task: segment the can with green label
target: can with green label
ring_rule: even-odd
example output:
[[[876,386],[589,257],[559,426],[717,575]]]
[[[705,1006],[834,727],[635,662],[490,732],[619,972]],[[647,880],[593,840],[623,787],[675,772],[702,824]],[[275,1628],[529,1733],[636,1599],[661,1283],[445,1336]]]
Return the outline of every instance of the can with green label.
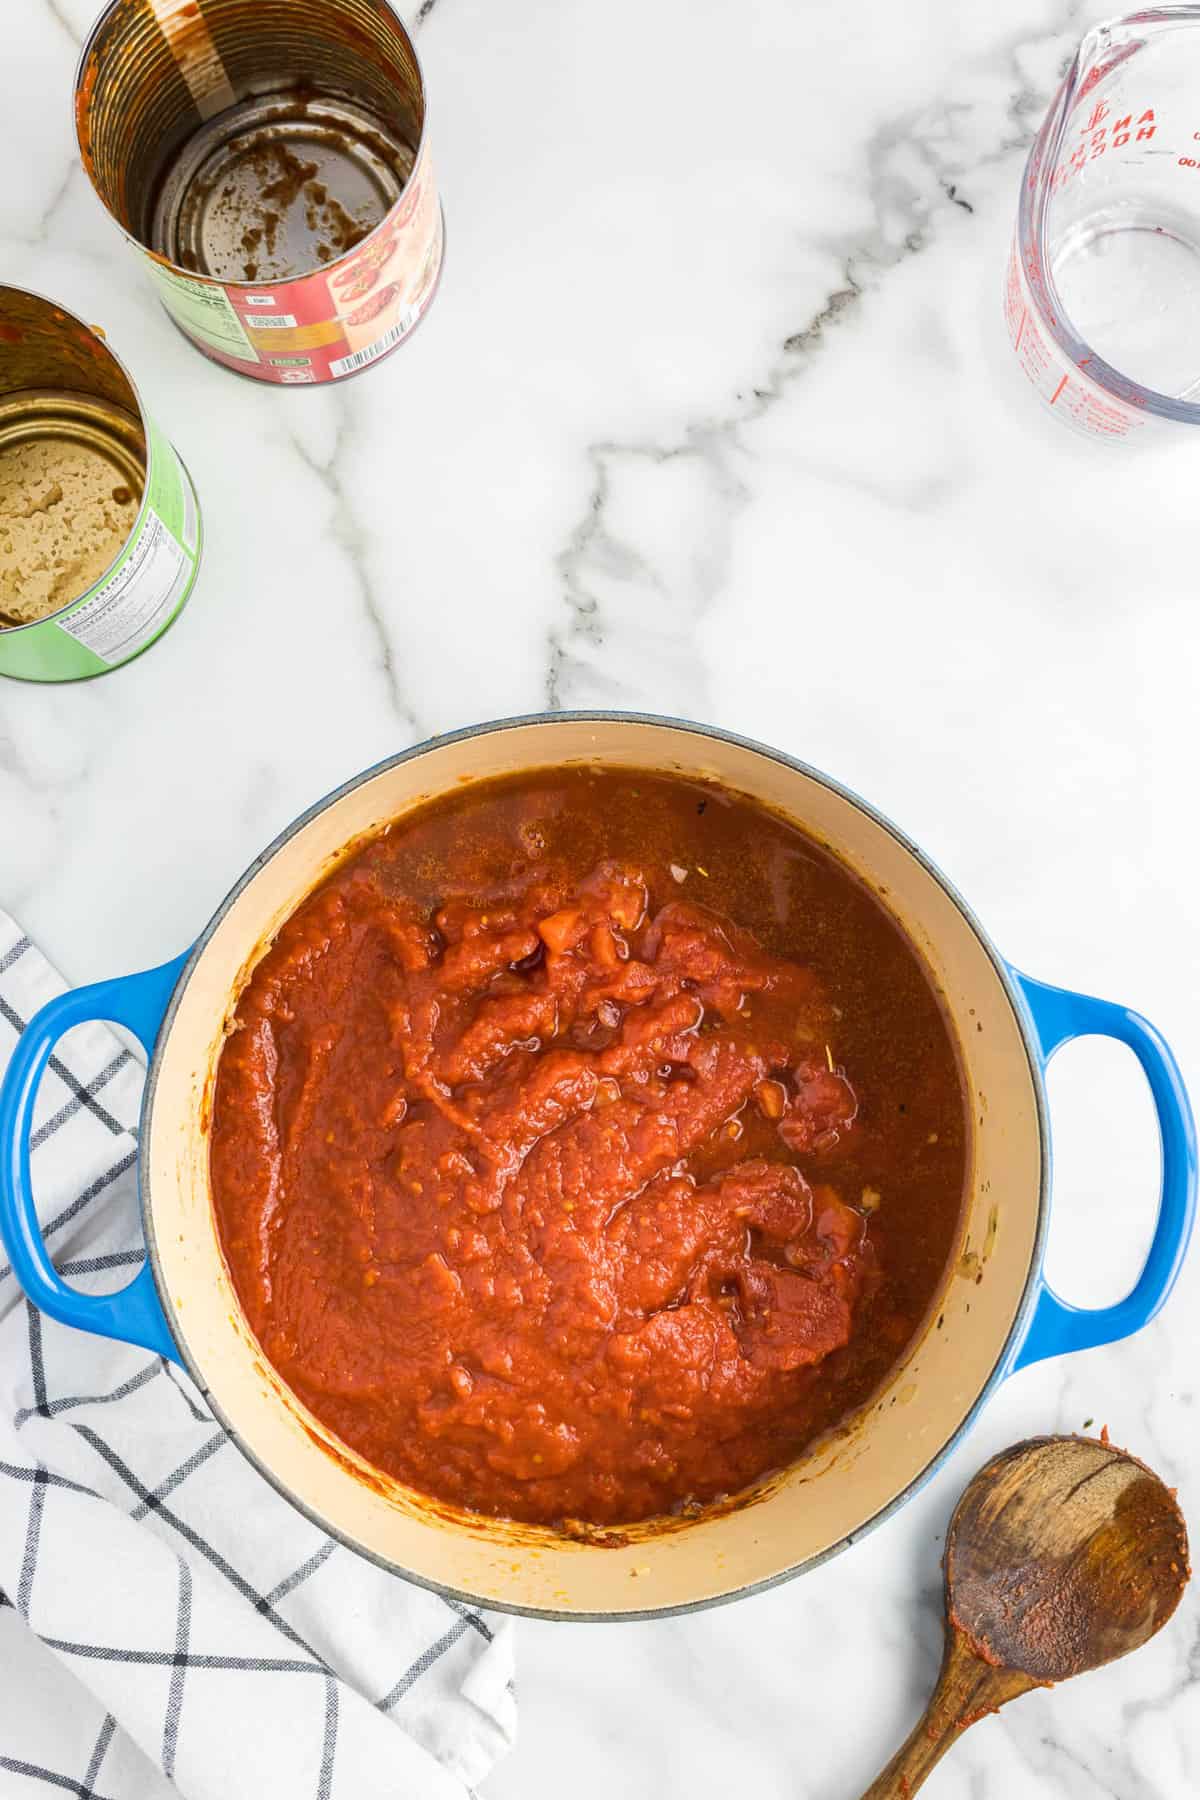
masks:
[[[69,681],[103,674],[133,659],[159,637],[179,614],[194,586],[201,550],[201,519],[192,481],[172,445],[144,410],[131,378],[98,331],[46,297],[0,285],[0,674],[36,681]]]

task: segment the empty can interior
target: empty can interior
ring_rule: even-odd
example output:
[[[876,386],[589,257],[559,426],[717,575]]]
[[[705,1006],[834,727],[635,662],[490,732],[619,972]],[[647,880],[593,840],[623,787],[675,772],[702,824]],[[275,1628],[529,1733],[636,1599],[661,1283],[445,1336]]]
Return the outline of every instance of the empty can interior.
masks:
[[[99,21],[82,56],[76,118],[84,163],[104,203],[131,237],[175,267],[235,285],[275,282],[309,274],[337,260],[378,226],[398,199],[415,163],[424,123],[424,91],[414,49],[400,21],[384,0],[116,0]]]
[[[0,506],[0,629],[20,628],[66,609],[118,559],[129,537],[145,487],[147,444],[137,396],[119,363],[93,330],[54,303],[21,290],[0,288],[0,489],[13,485],[5,479],[18,457],[40,452],[45,468],[44,495],[32,494],[29,508]],[[68,578],[73,566],[80,572],[75,587],[50,608],[26,617],[7,594],[4,562],[14,556],[23,569],[17,534],[34,509],[48,516],[50,502],[63,500],[62,541],[54,541],[53,554]],[[95,499],[109,496],[129,529],[100,528]],[[78,543],[70,542],[72,528],[78,531]]]
[[[292,93],[243,100],[192,136],[161,184],[151,226],[151,244],[177,266],[233,283],[283,281],[336,260],[369,234],[397,201],[414,164],[411,150],[382,136],[372,115],[352,101]]]

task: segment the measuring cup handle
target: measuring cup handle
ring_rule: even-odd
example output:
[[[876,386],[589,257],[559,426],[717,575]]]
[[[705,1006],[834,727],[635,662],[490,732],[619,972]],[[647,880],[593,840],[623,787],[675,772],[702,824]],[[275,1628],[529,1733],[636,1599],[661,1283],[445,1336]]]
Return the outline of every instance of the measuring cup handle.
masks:
[[[152,1270],[148,1260],[126,1288],[109,1295],[87,1295],[68,1285],[53,1267],[37,1218],[31,1184],[30,1139],[40,1082],[57,1040],[74,1025],[97,1020],[113,1020],[133,1031],[150,1055],[169,1001],[187,955],[147,972],[69,991],[48,1002],[30,1021],[17,1041],[0,1087],[0,1233],[15,1275],[26,1295],[43,1312],[62,1323],[146,1348],[176,1361],[180,1360],[157,1293]]]
[[[1013,971],[1031,1018],[1044,1064],[1067,1042],[1086,1035],[1108,1036],[1126,1044],[1135,1053],[1150,1087],[1158,1122],[1162,1152],[1162,1178],[1159,1208],[1151,1246],[1134,1286],[1121,1302],[1102,1308],[1080,1308],[1060,1299],[1042,1276],[1031,1323],[1012,1363],[1013,1371],[1051,1356],[1117,1341],[1139,1330],[1158,1313],[1174,1285],[1191,1237],[1196,1204],[1197,1154],[1195,1124],[1180,1070],[1167,1044],[1148,1020],[1120,1005],[1044,984]]]

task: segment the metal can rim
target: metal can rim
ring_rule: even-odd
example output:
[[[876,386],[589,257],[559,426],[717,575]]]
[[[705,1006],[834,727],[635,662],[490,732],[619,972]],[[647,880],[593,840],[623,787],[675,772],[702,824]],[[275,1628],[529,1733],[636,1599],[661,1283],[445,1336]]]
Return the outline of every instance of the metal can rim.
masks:
[[[0,301],[5,292],[14,292],[32,298],[65,315],[95,337],[117,366],[127,382],[135,403],[146,446],[146,468],[141,499],[136,517],[118,552],[96,580],[85,591],[51,613],[23,624],[0,628],[0,637],[8,639],[56,622],[76,607],[109,579],[121,564],[144,523],[149,504],[152,459],[155,453],[150,423],[138,388],[124,362],[112,348],[107,337],[70,308],[36,290],[18,287],[11,283],[0,283]]]

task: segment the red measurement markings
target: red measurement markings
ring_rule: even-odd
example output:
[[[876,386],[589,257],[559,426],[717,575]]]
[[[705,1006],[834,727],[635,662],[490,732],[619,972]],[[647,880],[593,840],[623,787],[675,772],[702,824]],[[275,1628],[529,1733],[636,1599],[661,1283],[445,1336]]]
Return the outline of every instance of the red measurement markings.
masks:
[[[1049,404],[1052,406],[1056,403],[1068,383],[1069,376],[1065,373],[1061,378],[1051,397]]]
[[[1052,185],[1060,186],[1083,169],[1088,163],[1101,157],[1111,149],[1121,149],[1131,141],[1147,141],[1156,135],[1156,122],[1154,108],[1147,108],[1136,120],[1131,112],[1109,123],[1105,119],[1110,108],[1100,102],[1093,110],[1088,122],[1081,127],[1082,141],[1077,144],[1069,159],[1058,166],[1052,177]]]

